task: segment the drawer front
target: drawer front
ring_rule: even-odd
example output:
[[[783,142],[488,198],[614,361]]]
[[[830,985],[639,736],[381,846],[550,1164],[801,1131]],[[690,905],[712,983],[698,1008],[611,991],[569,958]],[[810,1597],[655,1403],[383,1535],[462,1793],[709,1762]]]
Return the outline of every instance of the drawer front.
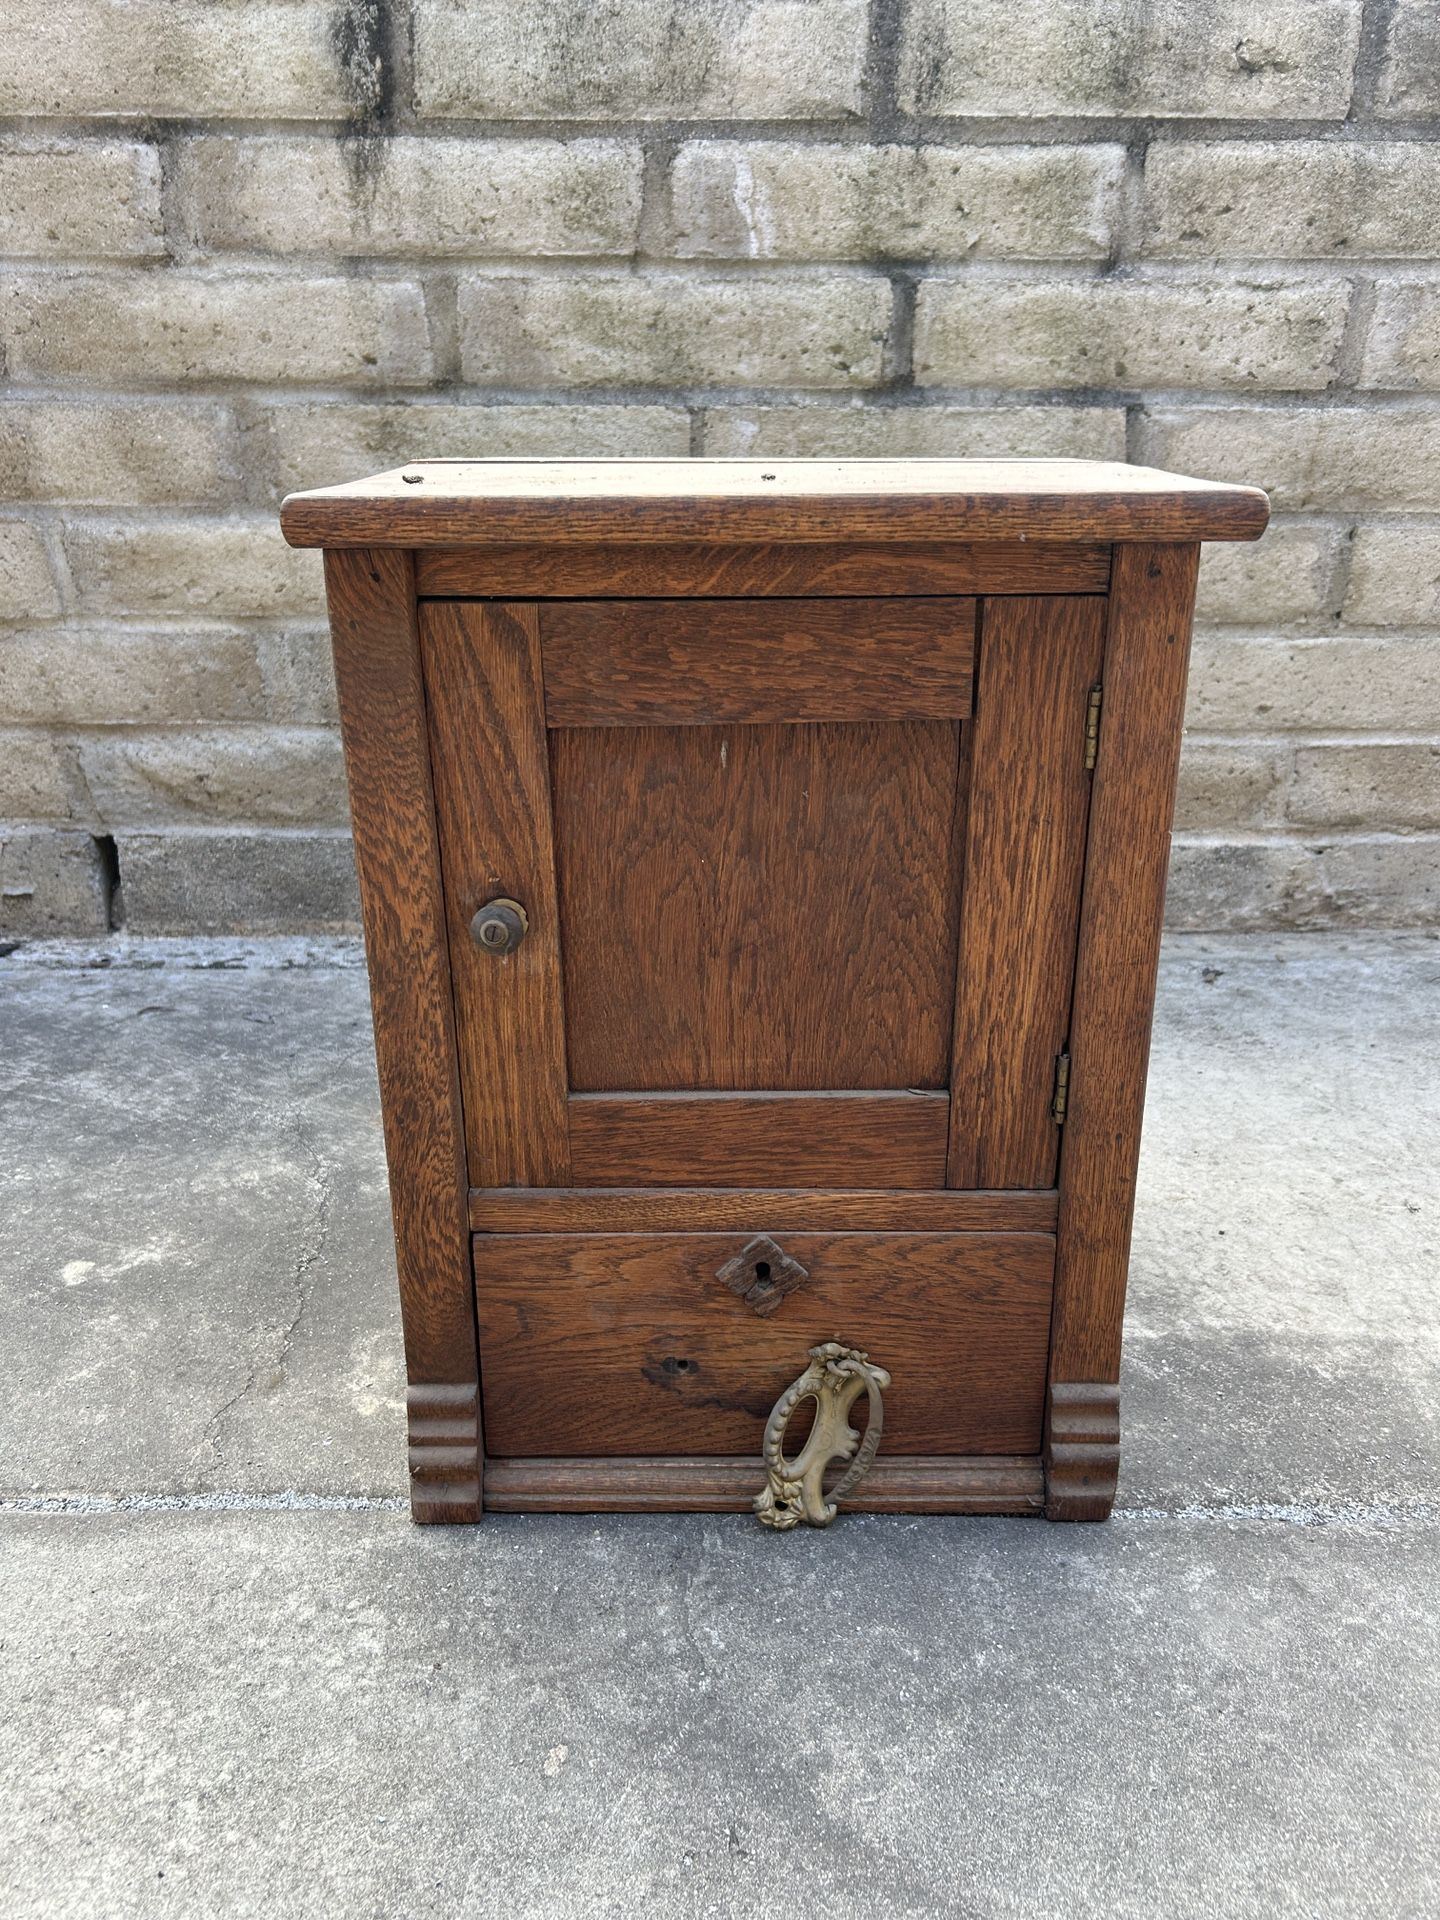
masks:
[[[1055,1241],[1049,1234],[795,1233],[778,1235],[780,1249],[807,1272],[771,1312],[759,1311],[716,1275],[746,1247],[751,1234],[734,1233],[476,1235],[474,1249],[486,1449],[494,1457],[759,1454],[765,1420],[779,1396],[803,1369],[810,1346],[833,1338],[863,1349],[893,1377],[885,1399],[884,1452],[900,1454],[1034,1454],[1040,1450]]]

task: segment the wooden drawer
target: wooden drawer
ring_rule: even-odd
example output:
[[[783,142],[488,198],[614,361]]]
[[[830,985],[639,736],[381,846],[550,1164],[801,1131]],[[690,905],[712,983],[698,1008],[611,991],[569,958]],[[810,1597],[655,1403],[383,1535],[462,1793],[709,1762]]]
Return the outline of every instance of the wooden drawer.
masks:
[[[496,1456],[758,1455],[765,1421],[779,1395],[804,1368],[809,1347],[834,1338],[864,1349],[893,1376],[885,1401],[885,1452],[906,1455],[1039,1453],[1055,1247],[1048,1233],[785,1233],[780,1246],[809,1276],[772,1311],[760,1313],[715,1276],[753,1237],[739,1233],[477,1235],[473,1243],[487,1449]]]

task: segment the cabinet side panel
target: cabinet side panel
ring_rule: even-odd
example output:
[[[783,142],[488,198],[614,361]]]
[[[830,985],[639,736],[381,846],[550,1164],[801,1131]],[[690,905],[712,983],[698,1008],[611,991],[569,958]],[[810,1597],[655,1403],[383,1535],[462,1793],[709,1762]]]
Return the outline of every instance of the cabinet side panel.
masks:
[[[416,1519],[475,1519],[479,1510],[479,1438],[474,1406],[477,1371],[464,1150],[449,972],[410,555],[400,551],[327,552],[326,582],[366,945],[412,1408],[412,1441],[427,1441],[432,1400],[447,1397],[447,1440],[463,1428],[460,1445],[447,1445],[445,1472],[431,1499],[423,1471],[414,1477]]]
[[[471,1181],[475,1186],[564,1185],[569,1180],[565,1058],[558,922],[537,608],[523,604],[432,602],[422,606],[420,624],[434,753],[436,793],[460,1041],[460,1058]],[[502,956],[484,952],[470,937],[469,924],[478,907],[495,897],[514,898],[528,913],[529,929],[517,949]]]
[[[1192,545],[1117,547],[1106,645],[1104,706],[1091,810],[1071,1034],[1072,1075],[1060,1166],[1060,1225],[1050,1372],[1050,1415],[1047,1445],[1051,1512],[1057,1517],[1098,1518],[1108,1511],[1114,1492],[1113,1402],[1101,1389],[1118,1379],[1121,1330],[1174,798],[1180,751],[1198,549]],[[1095,1406],[1092,1485],[1055,1470],[1074,1448],[1061,1434],[1074,1420],[1058,1417],[1077,1398]]]
[[[1064,1045],[1068,1024],[1091,778],[1084,766],[1088,693],[1100,678],[1105,602],[1095,597],[987,599],[983,604],[975,717],[970,730],[970,774],[953,1049],[948,1185],[958,1188],[1044,1188],[1053,1184],[1059,1135],[1051,1114],[1056,1056]]]

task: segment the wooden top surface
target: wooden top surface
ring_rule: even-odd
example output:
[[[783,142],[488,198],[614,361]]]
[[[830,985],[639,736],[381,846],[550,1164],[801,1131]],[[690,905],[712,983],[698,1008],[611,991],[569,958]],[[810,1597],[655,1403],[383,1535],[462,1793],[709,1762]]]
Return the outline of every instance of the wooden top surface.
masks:
[[[289,495],[280,512],[285,538],[297,547],[448,547],[551,540],[628,540],[733,542],[993,540],[1160,541],[1257,539],[1268,521],[1268,499],[1259,489],[1178,476],[1142,466],[1079,460],[610,460],[423,461],[360,481]]]

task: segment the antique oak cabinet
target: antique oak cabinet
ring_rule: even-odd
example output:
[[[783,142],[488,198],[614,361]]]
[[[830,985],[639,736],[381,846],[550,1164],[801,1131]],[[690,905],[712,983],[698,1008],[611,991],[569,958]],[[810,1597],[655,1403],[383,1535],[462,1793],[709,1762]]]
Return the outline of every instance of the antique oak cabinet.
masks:
[[[370,974],[408,1364],[411,1489],[416,1519],[459,1522],[501,1510],[756,1509],[772,1526],[829,1519],[836,1500],[871,1511],[1108,1514],[1116,1487],[1122,1306],[1199,542],[1258,537],[1268,509],[1260,491],[1085,461],[423,462],[365,481],[291,496],[282,516],[291,543],[323,548]]]

